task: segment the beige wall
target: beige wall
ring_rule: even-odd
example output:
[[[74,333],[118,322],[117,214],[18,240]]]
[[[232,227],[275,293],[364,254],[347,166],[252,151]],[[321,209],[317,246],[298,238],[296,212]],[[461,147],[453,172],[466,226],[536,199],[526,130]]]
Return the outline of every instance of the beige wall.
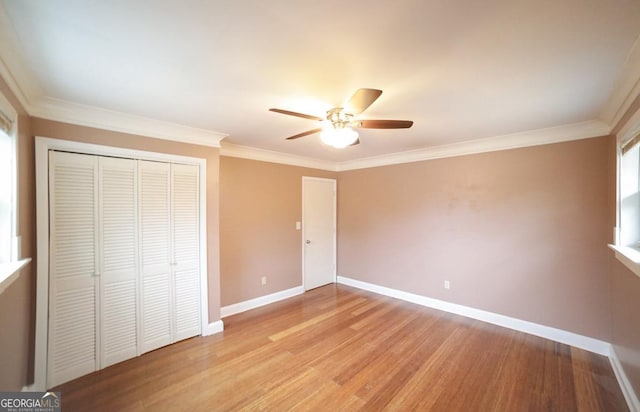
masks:
[[[337,173],[325,171],[230,157],[220,156],[220,244],[222,307],[301,285],[301,231],[296,230],[295,221],[301,221],[302,195],[302,176],[335,178]],[[261,285],[261,276],[267,276],[267,285]]]
[[[23,269],[17,279],[0,296],[0,391],[11,391],[20,390],[32,380],[33,347],[35,314],[33,305],[35,292],[35,258],[34,261]],[[35,257],[35,218],[34,197],[33,140],[30,136],[30,119],[3,79],[0,77],[0,91],[9,101],[18,113],[18,138],[17,142],[18,168],[18,182],[17,205],[18,209],[17,234],[23,238],[21,257]]]
[[[219,261],[219,219],[218,210],[219,202],[218,198],[219,170],[219,149],[217,148],[175,142],[91,128],[36,118],[31,119],[31,131],[34,136],[46,137],[141,150],[186,156],[204,158],[207,162],[207,229],[209,304],[209,323],[220,319]]]
[[[548,145],[344,172],[338,175],[338,274],[347,277],[505,315],[605,340],[610,338],[609,288],[606,245],[610,240],[608,198],[610,173],[609,150],[611,138],[605,137]],[[444,279],[452,282],[450,291],[443,288]]]

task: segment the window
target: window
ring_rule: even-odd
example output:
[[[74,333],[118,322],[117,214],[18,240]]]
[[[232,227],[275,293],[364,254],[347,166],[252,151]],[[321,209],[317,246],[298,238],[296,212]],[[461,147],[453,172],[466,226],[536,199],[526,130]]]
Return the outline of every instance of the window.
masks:
[[[615,245],[610,245],[615,251],[616,258],[635,274],[640,276],[640,110],[632,118],[631,123],[624,127],[627,131],[620,133],[618,157],[618,174],[617,225],[615,235]]]
[[[14,240],[16,235],[16,197],[15,193],[16,167],[16,152],[14,135],[16,130],[15,123],[16,116],[15,113],[4,97],[0,96],[0,140],[0,264],[14,261],[18,258]]]
[[[640,138],[640,134],[637,134],[621,146],[619,182],[619,237],[617,241],[618,246],[629,247],[640,250]]]
[[[17,113],[0,92],[0,294],[17,278],[20,269],[30,262],[30,258],[20,260],[17,237],[17,199],[16,192],[17,170],[17,151],[16,144],[17,122]]]

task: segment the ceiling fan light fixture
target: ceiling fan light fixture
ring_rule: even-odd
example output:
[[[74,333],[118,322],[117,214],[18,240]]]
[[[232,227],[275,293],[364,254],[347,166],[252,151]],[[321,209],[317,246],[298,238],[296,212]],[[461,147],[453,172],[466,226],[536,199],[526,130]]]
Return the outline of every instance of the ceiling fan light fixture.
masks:
[[[344,148],[356,142],[358,138],[358,133],[350,127],[341,127],[337,128],[331,126],[323,128],[323,129],[320,135],[321,141],[326,144],[335,148]]]
[[[347,146],[359,144],[358,133],[352,128],[377,129],[394,129],[409,128],[413,125],[413,121],[407,120],[375,120],[371,119],[359,120],[354,117],[359,115],[381,96],[382,91],[377,89],[361,88],[356,91],[347,104],[348,109],[341,107],[330,108],[326,113],[326,120],[317,116],[287,110],[272,108],[268,110],[274,112],[321,122],[321,127],[313,129],[287,137],[286,140],[292,140],[320,132],[321,141],[325,144],[337,148],[346,148]]]

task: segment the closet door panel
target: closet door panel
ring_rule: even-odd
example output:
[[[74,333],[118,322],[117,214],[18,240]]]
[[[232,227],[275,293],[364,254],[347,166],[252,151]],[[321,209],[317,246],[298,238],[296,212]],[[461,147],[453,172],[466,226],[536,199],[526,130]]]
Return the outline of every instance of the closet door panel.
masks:
[[[137,164],[136,160],[99,157],[99,171],[101,223],[102,263],[101,268],[101,299],[102,305],[101,332],[101,367],[106,367],[110,365],[136,356],[138,352],[138,253]]]
[[[168,344],[172,342],[172,301],[170,264],[171,260],[170,247],[171,243],[170,234],[170,165],[165,163],[139,161],[140,203],[140,229],[141,243],[140,250],[141,272],[141,343],[140,352],[146,352]]]
[[[179,340],[200,334],[201,330],[200,311],[199,234],[199,181],[198,170],[197,166],[173,164],[172,169],[172,223],[174,251],[175,324],[175,339]]]
[[[176,332],[175,341],[180,340],[201,334],[200,313],[200,285],[199,274],[197,270],[189,270],[187,271],[176,271],[175,278],[176,312],[175,311]]]
[[[50,271],[49,294],[49,323],[47,381],[48,388],[97,370],[96,343],[98,333],[96,322],[98,304],[97,291],[97,215],[97,160],[94,156],[57,152],[50,152],[49,157]]]

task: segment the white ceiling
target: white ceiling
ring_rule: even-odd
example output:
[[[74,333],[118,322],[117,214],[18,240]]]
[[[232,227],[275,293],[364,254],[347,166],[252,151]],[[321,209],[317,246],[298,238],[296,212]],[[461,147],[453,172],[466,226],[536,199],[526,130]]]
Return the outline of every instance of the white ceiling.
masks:
[[[630,58],[640,35],[640,1],[624,0],[466,0],[326,1],[319,2],[270,0],[204,1],[80,0],[4,0],[4,14],[10,25],[14,53],[23,66],[5,61],[24,90],[30,100],[79,104],[222,133],[232,143],[326,160],[342,161],[597,120],[611,127],[613,113],[627,96],[619,88],[637,84],[639,72],[630,74]],[[322,116],[328,108],[341,104],[360,87],[381,88],[384,94],[364,113],[363,118],[410,119],[416,123],[409,130],[360,130],[361,145],[340,150],[321,145],[318,134],[287,142],[286,136],[317,127],[316,122],[269,112],[270,106]]]

